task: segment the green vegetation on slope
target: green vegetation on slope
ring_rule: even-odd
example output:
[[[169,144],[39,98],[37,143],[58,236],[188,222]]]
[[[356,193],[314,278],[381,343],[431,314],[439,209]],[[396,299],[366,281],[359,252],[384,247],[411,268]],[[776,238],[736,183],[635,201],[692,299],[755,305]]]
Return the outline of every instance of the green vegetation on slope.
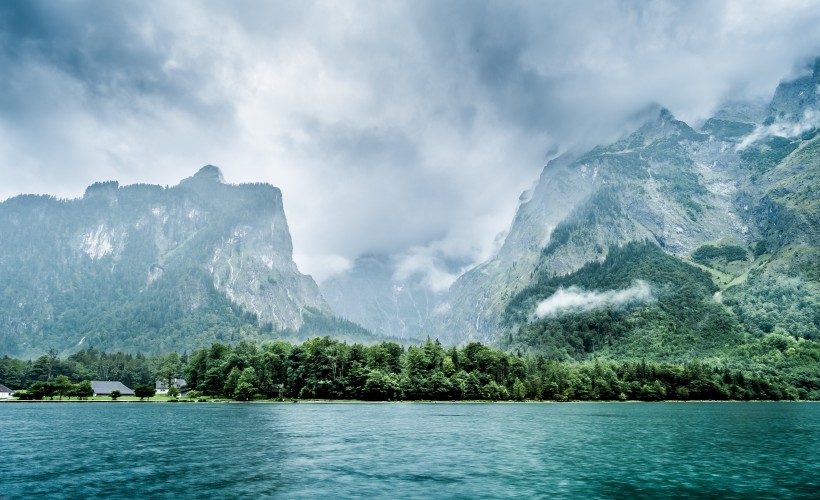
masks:
[[[602,188],[595,193],[572,211],[572,213],[556,226],[551,235],[549,243],[542,252],[543,257],[554,254],[558,248],[571,242],[576,245],[583,245],[595,241],[595,232],[598,225],[618,217],[622,212],[615,193],[608,189]]]
[[[751,333],[757,335],[778,331],[801,338],[820,340],[820,291],[817,286],[799,277],[766,272],[761,268],[751,270],[745,282],[727,289],[723,295],[723,302],[733,310],[746,329]]]
[[[741,247],[733,245],[727,245],[717,246],[708,244],[700,246],[692,255],[692,260],[699,263],[707,266],[716,261],[720,261],[727,263],[737,261],[745,261],[748,257],[747,251]]]
[[[721,119],[711,118],[705,122],[702,128],[702,132],[713,135],[724,140],[736,140],[741,139],[754,131],[755,126],[753,124],[726,120]]]
[[[754,143],[739,153],[744,165],[753,172],[753,179],[760,175],[769,171],[796,149],[800,145],[798,141],[776,136],[772,136]]]
[[[625,359],[643,358],[670,361],[680,361],[716,355],[729,346],[739,344],[743,339],[742,331],[733,315],[713,299],[716,287],[707,273],[663,252],[660,248],[650,242],[632,242],[620,247],[612,246],[604,262],[592,262],[575,272],[565,276],[542,276],[512,299],[506,311],[506,323],[511,332],[502,339],[502,346],[512,350],[531,351],[559,360],[586,359],[593,353]],[[593,292],[616,291],[630,288],[638,280],[648,283],[651,288],[653,300],[628,306],[604,304],[591,310],[571,308],[543,318],[533,318],[537,305],[560,290],[575,287],[582,291]]]

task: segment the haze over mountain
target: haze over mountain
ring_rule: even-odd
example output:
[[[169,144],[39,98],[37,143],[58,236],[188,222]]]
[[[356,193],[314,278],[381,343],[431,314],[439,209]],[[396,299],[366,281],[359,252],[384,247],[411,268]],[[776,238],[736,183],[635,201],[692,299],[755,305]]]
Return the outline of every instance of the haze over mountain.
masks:
[[[600,1],[594,10],[579,2],[326,2],[274,3],[100,2],[84,0],[57,5],[36,0],[0,3],[0,197],[4,201],[2,334],[22,355],[83,345],[96,335],[99,347],[158,352],[220,339],[227,342],[332,333],[374,338],[361,328],[330,313],[350,318],[380,336],[408,340],[429,336],[458,343],[472,340],[572,357],[648,351],[626,337],[645,338],[647,346],[692,344],[692,352],[708,352],[707,332],[728,324],[724,345],[768,333],[814,336],[816,225],[814,145],[817,116],[816,66],[807,65],[820,51],[820,11],[816,2]],[[222,164],[228,185],[211,168],[189,179],[196,165]],[[671,293],[670,278],[689,284],[686,294]],[[677,317],[670,307],[685,302],[691,313]],[[281,196],[256,186],[259,182],[281,187]],[[189,218],[188,204],[209,216]]]
[[[820,339],[820,96],[820,58],[804,76],[779,84],[768,106],[733,102],[694,129],[664,108],[653,106],[635,118],[643,124],[613,143],[556,157],[544,168],[535,187],[520,196],[517,213],[497,252],[486,262],[463,273],[451,286],[447,275],[437,279],[392,256],[374,254],[361,257],[352,269],[323,282],[322,290],[296,267],[280,190],[267,184],[226,184],[219,168],[208,165],[171,188],[141,184],[121,187],[115,180],[90,185],[81,199],[61,200],[47,196],[21,195],[0,203],[0,353],[26,356],[53,348],[70,351],[86,345],[130,351],[156,352],[197,348],[215,341],[232,342],[328,335],[367,341],[385,337],[410,342],[430,336],[455,345],[476,341],[560,359],[581,359],[590,355],[675,360],[722,355],[768,333],[807,339]],[[453,260],[453,270],[466,264]]]

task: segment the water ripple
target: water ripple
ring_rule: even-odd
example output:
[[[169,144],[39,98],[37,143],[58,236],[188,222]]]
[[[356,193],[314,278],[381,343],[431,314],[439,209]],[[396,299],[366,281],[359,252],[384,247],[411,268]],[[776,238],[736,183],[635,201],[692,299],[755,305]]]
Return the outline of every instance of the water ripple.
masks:
[[[38,496],[58,498],[268,498],[367,498],[553,498],[764,497],[817,498],[820,483],[820,405],[788,403],[712,404],[460,404],[448,405],[381,404],[295,405],[273,404],[14,404],[0,404],[2,476],[0,500]]]

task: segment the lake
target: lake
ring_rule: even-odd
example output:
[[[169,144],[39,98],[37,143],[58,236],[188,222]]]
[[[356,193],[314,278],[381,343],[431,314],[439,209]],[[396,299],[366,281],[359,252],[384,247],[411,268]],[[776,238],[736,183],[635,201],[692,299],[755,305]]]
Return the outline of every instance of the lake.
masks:
[[[579,403],[557,404],[336,404],[122,403],[0,403],[0,498],[9,499],[43,495],[70,498],[262,498],[373,497],[398,498],[647,498],[692,496],[730,498],[820,498],[820,403]]]

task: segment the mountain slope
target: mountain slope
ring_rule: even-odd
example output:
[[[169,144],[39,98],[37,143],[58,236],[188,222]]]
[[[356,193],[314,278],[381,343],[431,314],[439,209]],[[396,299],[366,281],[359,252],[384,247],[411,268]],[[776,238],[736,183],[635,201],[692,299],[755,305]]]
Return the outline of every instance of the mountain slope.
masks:
[[[541,277],[514,297],[505,311],[505,322],[511,333],[501,341],[503,346],[515,350],[532,350],[555,359],[582,359],[591,354],[622,359],[651,359],[681,362],[713,356],[744,341],[744,333],[734,315],[713,298],[717,288],[708,273],[665,253],[656,244],[648,242],[633,242],[622,246],[610,248],[604,261],[588,263],[577,271],[563,276]]]
[[[755,263],[748,271],[733,281],[723,294],[724,302],[734,310],[750,331],[761,334],[778,330],[795,336],[820,340],[820,135],[815,135],[796,146],[792,152],[764,176],[765,188],[756,205],[757,222],[762,237],[754,247]]]
[[[506,302],[540,274],[562,275],[578,270],[587,262],[605,258],[610,245],[645,239],[651,240],[673,255],[685,256],[704,242],[726,238],[743,242],[749,238],[749,215],[737,209],[734,198],[738,187],[734,178],[737,162],[723,140],[695,131],[665,110],[659,110],[654,119],[624,139],[606,147],[600,147],[574,158],[568,157],[548,164],[532,198],[520,207],[507,240],[496,258],[463,276],[451,290],[450,311],[441,318],[443,331],[467,331],[465,338],[493,342],[503,330],[500,325]],[[497,290],[492,297],[487,297],[482,290]],[[471,320],[483,316],[484,322]]]

